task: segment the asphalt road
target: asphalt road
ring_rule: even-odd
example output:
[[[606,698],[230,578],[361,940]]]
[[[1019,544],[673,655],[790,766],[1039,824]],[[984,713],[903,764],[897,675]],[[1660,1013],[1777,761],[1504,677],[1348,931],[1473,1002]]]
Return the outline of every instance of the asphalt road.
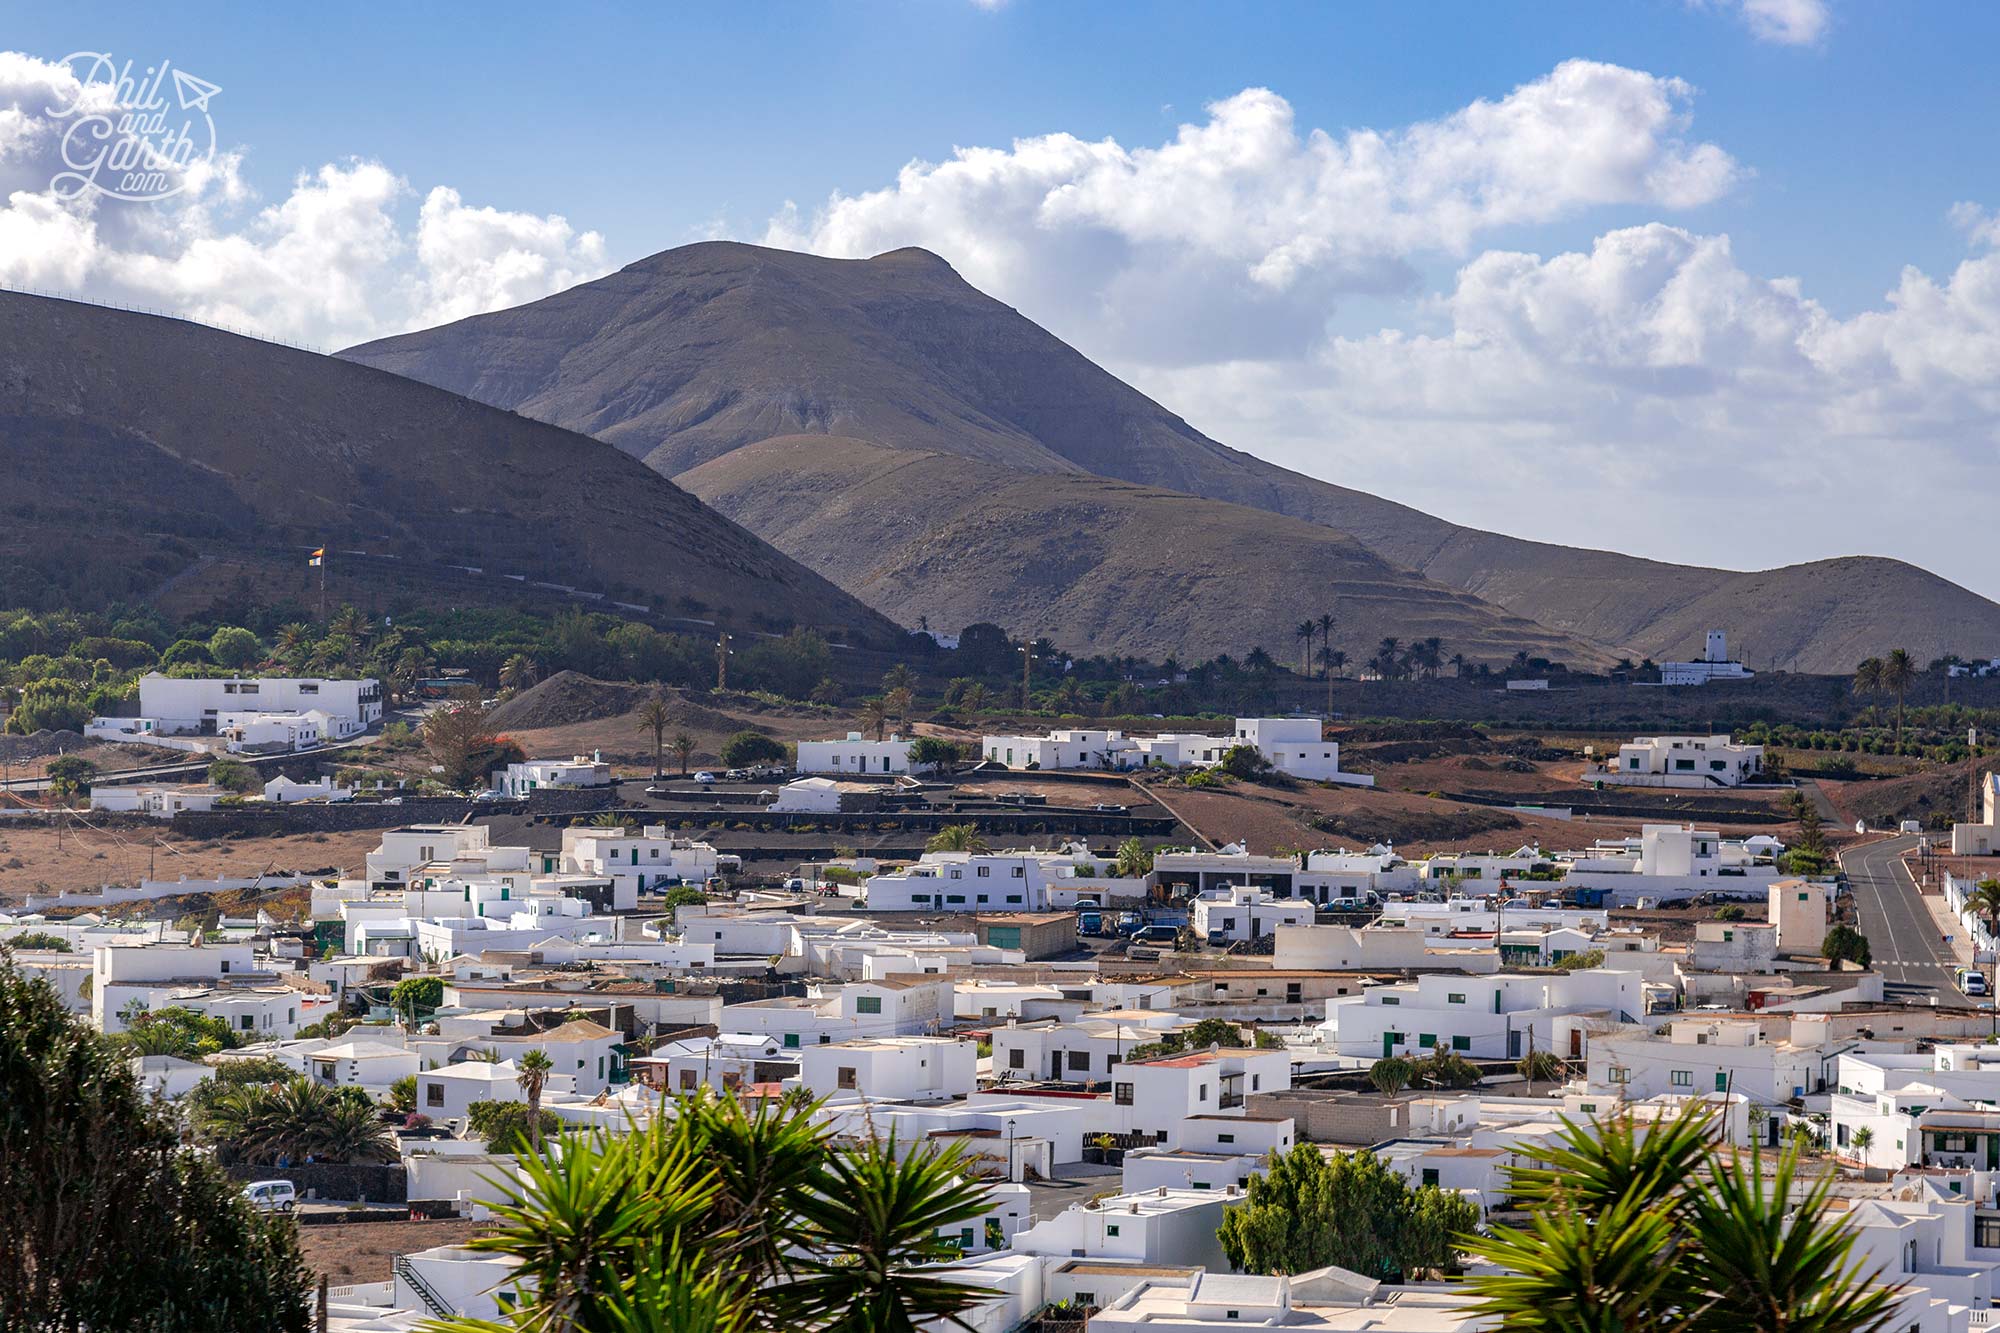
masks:
[[[1959,963],[1942,940],[1935,918],[1920,897],[1917,885],[1901,861],[1901,855],[1915,847],[1917,838],[1906,836],[1869,843],[1842,853],[1839,859],[1852,884],[1861,932],[1870,940],[1874,968],[1884,976],[1886,999],[1925,1002],[1934,993],[1941,1004],[1968,1003],[1956,986],[1954,972]]]

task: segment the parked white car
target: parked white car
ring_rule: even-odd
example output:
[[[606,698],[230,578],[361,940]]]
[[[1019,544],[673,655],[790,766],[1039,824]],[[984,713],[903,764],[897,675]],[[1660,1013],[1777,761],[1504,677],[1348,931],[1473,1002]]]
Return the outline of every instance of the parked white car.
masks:
[[[296,1184],[288,1180],[266,1180],[249,1183],[245,1188],[245,1193],[252,1206],[259,1211],[289,1213],[295,1209],[297,1198]]]

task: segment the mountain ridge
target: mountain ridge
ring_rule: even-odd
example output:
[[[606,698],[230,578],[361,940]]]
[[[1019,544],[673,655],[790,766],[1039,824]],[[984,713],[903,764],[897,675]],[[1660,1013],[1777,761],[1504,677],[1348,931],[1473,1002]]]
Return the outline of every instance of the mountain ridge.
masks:
[[[1459,526],[1402,503],[1295,473],[1211,439],[1009,307],[969,286],[943,258],[911,248],[863,259],[832,259],[729,242],[703,242],[650,255],[604,278],[519,307],[351,348],[341,355],[601,437],[675,477],[760,440],[815,433],[943,452],[1030,473],[1082,472],[1173,490],[1314,522],[1350,535],[1391,563],[1459,589],[1546,629],[1642,658],[1693,654],[1710,627],[1766,649],[1758,665],[1833,672],[1899,644],[1924,657],[1948,651],[2000,654],[2000,606],[1905,562],[1859,555],[1753,572],[1715,569],[1535,541]]]

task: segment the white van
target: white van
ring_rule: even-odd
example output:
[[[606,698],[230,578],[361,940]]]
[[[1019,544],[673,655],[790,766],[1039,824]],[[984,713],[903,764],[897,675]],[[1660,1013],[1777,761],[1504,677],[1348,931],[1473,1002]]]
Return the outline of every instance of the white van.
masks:
[[[290,1213],[294,1210],[297,1199],[297,1191],[294,1183],[288,1180],[268,1180],[252,1182],[245,1187],[245,1195],[257,1211]]]

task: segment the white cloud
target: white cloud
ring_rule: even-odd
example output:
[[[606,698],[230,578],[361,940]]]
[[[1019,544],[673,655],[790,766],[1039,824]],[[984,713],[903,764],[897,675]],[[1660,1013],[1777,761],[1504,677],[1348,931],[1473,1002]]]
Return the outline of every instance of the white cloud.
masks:
[[[98,196],[60,197],[48,187],[61,166],[60,127],[46,112],[83,92],[69,69],[14,52],[0,55],[0,281],[181,312],[203,320],[326,348],[521,303],[602,274],[608,267],[600,235],[575,231],[565,219],[468,205],[448,186],[433,187],[418,206],[408,183],[382,163],[355,159],[299,175],[283,200],[258,208],[243,178],[241,153],[225,152],[188,170],[180,194],[154,203],[133,203]]]
[[[1753,35],[1761,40],[1788,45],[1810,45],[1820,41],[1831,21],[1826,0],[1740,0],[1738,7],[1742,17]]]
[[[1339,293],[1392,291],[1410,282],[1409,256],[1424,252],[1463,253],[1494,228],[1544,222],[1603,204],[1694,207],[1722,196],[1743,173],[1717,145],[1687,141],[1688,84],[1594,61],[1570,61],[1496,101],[1478,101],[1445,117],[1390,131],[1300,132],[1290,103],[1269,89],[1249,89],[1210,105],[1206,121],[1185,125],[1164,145],[1132,148],[1058,133],[1015,141],[1008,149],[960,148],[947,163],[912,162],[887,189],[833,198],[809,220],[790,210],[767,228],[768,243],[851,257],[919,243],[947,256],[972,283],[1042,309],[1059,309],[1099,349],[1167,362],[1202,359],[1238,330],[1174,327],[1154,310],[1230,301],[1255,312],[1273,344],[1310,337]]]

